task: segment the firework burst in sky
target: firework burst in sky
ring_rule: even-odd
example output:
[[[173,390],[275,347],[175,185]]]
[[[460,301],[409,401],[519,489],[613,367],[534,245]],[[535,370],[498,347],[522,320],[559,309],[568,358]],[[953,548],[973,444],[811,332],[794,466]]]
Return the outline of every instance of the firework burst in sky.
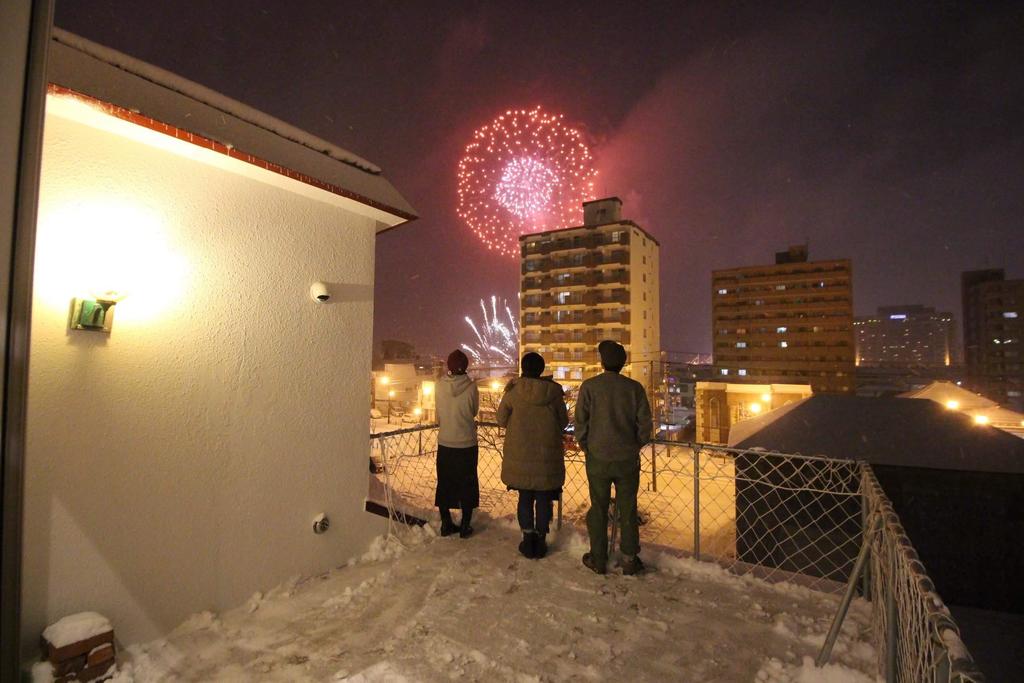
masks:
[[[458,177],[458,214],[489,249],[511,257],[519,254],[518,236],[524,234],[567,227],[581,223],[581,203],[593,198],[596,172],[589,149],[580,131],[564,123],[562,115],[547,113],[537,107],[530,110],[509,110],[475,132],[459,164]]]
[[[478,324],[470,316],[466,316],[465,320],[475,335],[475,342],[468,344],[463,344],[462,348],[476,365],[493,366],[516,365],[518,360],[519,331],[516,319],[506,301],[502,300],[499,307],[497,296],[491,295],[489,310],[485,300],[481,298],[480,305],[482,317]]]

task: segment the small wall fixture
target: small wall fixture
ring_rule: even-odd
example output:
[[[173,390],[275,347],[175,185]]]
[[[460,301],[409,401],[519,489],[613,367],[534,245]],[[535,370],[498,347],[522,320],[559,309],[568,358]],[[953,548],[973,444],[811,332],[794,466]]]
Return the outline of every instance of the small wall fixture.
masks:
[[[114,292],[108,292],[103,295],[91,298],[73,298],[69,323],[69,329],[111,333],[115,307],[120,298]]]

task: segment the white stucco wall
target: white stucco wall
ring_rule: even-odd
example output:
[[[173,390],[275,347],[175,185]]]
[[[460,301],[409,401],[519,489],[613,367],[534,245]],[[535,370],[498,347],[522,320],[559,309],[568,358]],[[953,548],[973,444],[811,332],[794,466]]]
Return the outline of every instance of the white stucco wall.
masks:
[[[345,562],[383,530],[383,521],[362,511],[367,479],[368,435],[367,395],[371,353],[375,225],[329,195],[225,157],[104,116],[99,124],[63,99],[50,97],[46,122],[32,335],[25,511],[23,633],[27,651],[33,651],[42,627],[68,612],[96,609],[112,619],[121,642],[136,642],[164,634],[196,610],[223,610],[292,576],[316,574]],[[112,287],[128,293],[117,307],[112,334],[67,330],[70,297],[91,287]],[[335,302],[317,305],[308,294],[315,280],[332,283]],[[312,534],[312,518],[321,511],[331,515],[332,526],[324,536]]]

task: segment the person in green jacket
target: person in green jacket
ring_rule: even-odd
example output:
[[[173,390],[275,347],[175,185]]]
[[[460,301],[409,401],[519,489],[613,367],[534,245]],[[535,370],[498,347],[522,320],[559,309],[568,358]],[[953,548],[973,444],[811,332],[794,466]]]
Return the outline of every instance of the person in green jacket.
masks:
[[[546,538],[552,517],[552,503],[558,496],[565,480],[564,452],[562,436],[568,417],[562,387],[550,378],[541,378],[545,362],[540,355],[532,352],[524,355],[521,362],[522,376],[509,382],[498,408],[496,418],[499,425],[506,428],[503,450],[501,478],[508,487],[519,492],[517,518],[524,537],[518,548],[525,557],[535,559],[545,557],[547,550]]]
[[[583,564],[599,575],[606,573],[608,556],[608,513],[613,483],[621,528],[622,569],[624,574],[636,574],[645,568],[638,555],[640,550],[637,505],[640,471],[640,449],[651,440],[653,426],[650,406],[643,385],[619,373],[626,363],[626,353],[622,345],[606,339],[599,344],[598,349],[604,372],[583,382],[580,387],[575,413],[575,436],[585,457],[591,505],[586,518],[591,551],[583,555]]]

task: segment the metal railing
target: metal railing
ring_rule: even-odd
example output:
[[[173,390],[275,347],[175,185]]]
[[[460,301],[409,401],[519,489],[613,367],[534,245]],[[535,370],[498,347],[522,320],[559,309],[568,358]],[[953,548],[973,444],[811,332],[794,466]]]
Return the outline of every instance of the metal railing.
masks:
[[[870,540],[870,558],[864,578],[863,594],[871,601],[874,644],[879,655],[879,671],[885,675],[887,681],[933,681],[964,683],[977,683],[985,680],[961,639],[957,625],[935,588],[904,529],[869,465],[863,465],[864,514],[865,524],[876,518],[879,530]]]
[[[872,603],[875,630],[873,636],[887,681],[982,681],[947,610],[940,600],[868,465],[853,461],[699,444],[656,441],[641,450],[641,482],[638,497],[641,543],[716,563],[738,574],[750,574],[769,581],[787,581],[825,592],[841,593],[849,582],[868,527],[879,514],[884,519],[879,532],[870,536],[868,570],[860,590]],[[370,499],[387,507],[394,519],[431,517],[436,483],[436,424],[372,435],[370,456],[379,472],[371,477]],[[517,500],[500,479],[503,430],[492,422],[478,425],[480,507],[494,517],[514,516]],[[566,439],[566,478],[558,508],[558,521],[585,530],[585,515],[590,504],[584,457],[570,437]]]

